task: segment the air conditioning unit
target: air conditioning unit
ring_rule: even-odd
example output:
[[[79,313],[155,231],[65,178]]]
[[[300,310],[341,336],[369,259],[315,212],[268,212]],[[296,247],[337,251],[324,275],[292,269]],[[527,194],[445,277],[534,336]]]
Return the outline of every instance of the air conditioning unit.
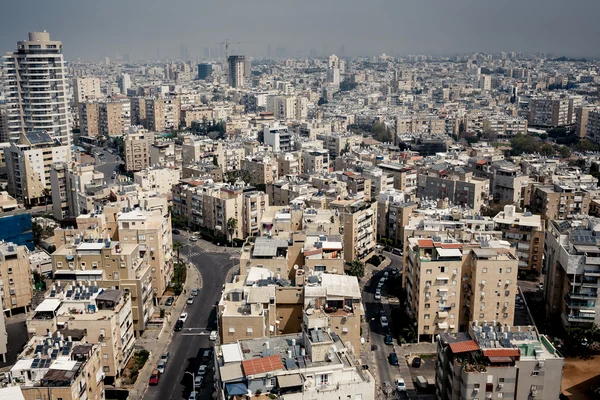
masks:
[[[481,283],[481,285],[485,285],[487,283],[486,280],[482,280]]]
[[[479,388],[474,388],[474,392],[477,393],[479,393]]]
[[[540,368],[544,368],[545,364],[545,362],[543,361],[539,361],[538,363],[538,367]]]
[[[531,393],[531,397],[534,398],[536,398],[538,394],[537,390],[533,390]]]
[[[498,386],[499,389],[502,389],[504,385],[503,383],[499,383]]]

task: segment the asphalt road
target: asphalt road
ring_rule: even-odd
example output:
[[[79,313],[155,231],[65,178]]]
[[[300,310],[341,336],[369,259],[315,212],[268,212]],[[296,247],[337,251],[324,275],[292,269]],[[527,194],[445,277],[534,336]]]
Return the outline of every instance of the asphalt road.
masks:
[[[117,160],[117,155],[109,153],[107,148],[93,147],[93,152],[104,152],[104,156],[103,159],[97,158],[95,168],[98,172],[102,172],[104,175],[104,179],[107,183],[111,183],[113,176],[113,171],[118,170],[119,163]]]
[[[157,400],[180,399],[187,399],[192,391],[192,375],[184,373],[187,371],[195,373],[201,364],[201,358],[204,351],[211,348],[215,342],[211,342],[208,336],[211,330],[216,330],[216,304],[220,297],[227,273],[232,266],[231,254],[226,252],[218,253],[210,253],[205,251],[199,246],[189,242],[182,250],[180,254],[185,255],[192,254],[189,258],[195,268],[199,270],[202,276],[202,288],[194,303],[185,307],[184,312],[188,312],[189,316],[182,331],[174,333],[172,341],[168,348],[170,356],[165,372],[161,377],[158,385],[149,387],[144,399]],[[210,369],[206,374],[202,387],[199,391],[201,399],[208,399],[212,396],[214,384],[213,375],[213,365],[209,364]],[[178,235],[174,235],[174,239],[183,240]]]

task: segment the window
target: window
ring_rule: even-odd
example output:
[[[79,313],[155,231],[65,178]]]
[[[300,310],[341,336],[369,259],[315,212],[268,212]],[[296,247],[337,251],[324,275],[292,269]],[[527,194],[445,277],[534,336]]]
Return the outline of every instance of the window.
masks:
[[[482,268],[482,273],[487,273],[487,268]]]
[[[475,383],[474,386],[474,388],[480,388],[480,384],[479,383]]]
[[[329,375],[327,374],[321,374],[320,377],[319,381],[320,385],[328,385],[329,383]]]
[[[480,313],[479,316],[480,319],[484,318],[484,313]]]
[[[539,376],[539,371],[532,371],[532,376]]]
[[[441,268],[440,266],[440,272],[445,273],[446,271],[446,267],[442,266]]]
[[[108,359],[108,354],[103,354],[103,359],[106,360]]]
[[[507,267],[507,268],[506,272],[509,273],[511,273],[512,269],[511,267]]]
[[[500,391],[497,395],[498,398],[503,398],[503,393],[501,392]]]
[[[432,269],[427,269],[426,272],[426,274],[431,274],[432,273]]]
[[[235,328],[231,327],[228,329],[229,334],[230,333],[231,334],[235,333]]]
[[[425,309],[429,309],[430,307],[430,303],[425,303],[424,307]]]
[[[107,343],[104,341],[101,342],[102,347],[107,347]]]
[[[498,381],[500,383],[504,383],[505,382],[505,378],[499,378]]]
[[[450,314],[450,318],[453,319],[455,318],[455,314]]]
[[[85,269],[86,265],[86,262],[81,262],[80,265],[82,268],[83,269]]]
[[[12,274],[12,268],[8,268],[8,274]]]
[[[247,327],[247,334],[250,335],[253,333],[253,328],[251,327]]]
[[[502,273],[502,268],[499,268],[499,273]]]
[[[424,319],[430,319],[430,314],[425,314],[424,317]]]
[[[431,328],[430,327],[429,325],[425,325],[424,328],[425,331],[427,331]]]
[[[271,378],[267,380],[267,382],[266,386],[273,387],[276,385],[276,378]]]
[[[57,268],[61,269],[62,267],[62,262],[57,262]]]
[[[138,240],[141,241],[145,241],[146,239],[146,235],[144,234],[139,234],[138,236]]]
[[[108,366],[103,366],[103,370],[104,372],[108,372],[110,371],[110,367]]]
[[[315,267],[315,272],[325,272],[326,270],[326,266],[322,265],[318,265],[316,266]],[[280,268],[277,268],[277,272],[280,272]]]

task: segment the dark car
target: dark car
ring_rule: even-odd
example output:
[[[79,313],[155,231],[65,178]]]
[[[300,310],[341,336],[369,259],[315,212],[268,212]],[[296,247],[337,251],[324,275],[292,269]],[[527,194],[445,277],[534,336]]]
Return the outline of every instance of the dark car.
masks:
[[[399,361],[396,353],[390,353],[389,357],[389,361],[391,365],[396,366],[400,365],[399,364]]]
[[[393,340],[391,335],[389,334],[388,333],[385,337],[384,342],[387,345],[393,345]]]
[[[178,235],[182,233],[178,230],[176,229],[175,228],[174,230],[173,228],[172,233]]]
[[[420,368],[421,364],[421,358],[419,357],[414,357],[412,361],[412,367],[415,368]]]
[[[171,297],[168,297],[165,303],[165,306],[170,306],[172,305],[174,301],[174,297],[170,296]]]
[[[181,320],[177,320],[175,324],[174,330],[177,331],[181,331],[184,325],[184,322]]]

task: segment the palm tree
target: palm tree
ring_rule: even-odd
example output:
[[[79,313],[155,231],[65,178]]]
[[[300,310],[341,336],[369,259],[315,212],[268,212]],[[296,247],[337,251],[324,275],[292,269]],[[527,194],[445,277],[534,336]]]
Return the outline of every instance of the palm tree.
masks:
[[[173,250],[177,252],[177,261],[180,262],[181,262],[180,255],[180,251],[184,244],[178,241],[174,241],[173,244]]]
[[[232,248],[233,246],[233,235],[237,228],[237,219],[230,217],[227,221],[227,229],[230,235],[230,240],[232,244]]]

